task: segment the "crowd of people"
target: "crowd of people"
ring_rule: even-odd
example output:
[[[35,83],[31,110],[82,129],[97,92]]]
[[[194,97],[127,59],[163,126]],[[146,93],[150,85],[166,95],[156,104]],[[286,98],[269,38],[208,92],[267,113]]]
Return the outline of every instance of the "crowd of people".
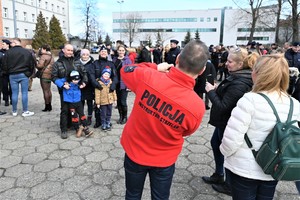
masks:
[[[211,140],[215,169],[212,175],[202,177],[203,181],[219,192],[232,195],[233,199],[272,199],[278,181],[267,175],[259,167],[244,140],[243,135],[247,133],[258,149],[264,139],[275,125],[276,121],[271,109],[267,109],[266,102],[256,93],[263,93],[271,99],[278,111],[279,116],[286,120],[290,97],[294,102],[293,120],[299,121],[295,125],[300,127],[300,42],[287,43],[281,48],[275,43],[266,48],[261,44],[252,41],[244,46],[234,46],[212,45],[208,47],[199,40],[192,40],[181,50],[176,39],[170,40],[170,44],[165,47],[158,45],[152,50],[146,45],[141,45],[140,49],[126,47],[120,40],[113,50],[110,44],[100,46],[98,59],[93,59],[88,49],[82,49],[76,56],[72,44],[64,44],[56,62],[48,44],[43,44],[37,52],[21,47],[21,39],[15,38],[11,40],[3,39],[0,57],[1,61],[0,70],[2,98],[5,106],[12,105],[12,115],[17,117],[19,88],[21,85],[22,103],[22,117],[28,117],[35,114],[28,109],[28,91],[30,91],[30,79],[36,77],[40,79],[40,84],[43,94],[45,107],[42,112],[52,112],[52,103],[51,83],[57,86],[60,97],[60,127],[62,139],[68,139],[68,128],[74,128],[76,137],[89,137],[95,132],[89,128],[93,122],[94,112],[94,128],[101,127],[101,131],[111,131],[113,123],[111,119],[113,108],[117,108],[119,115],[118,124],[125,125],[121,138],[121,143],[125,151],[124,163],[126,184],[126,199],[141,199],[146,175],[149,174],[151,187],[151,195],[153,199],[168,199],[176,162],[184,141],[184,137],[193,134],[199,127],[206,109],[210,111],[209,123],[215,127]],[[135,99],[132,111],[128,118],[127,96],[129,91],[135,92]],[[299,191],[300,182],[295,182]],[[84,108],[87,104],[87,116]],[[0,111],[0,116],[7,113]]]

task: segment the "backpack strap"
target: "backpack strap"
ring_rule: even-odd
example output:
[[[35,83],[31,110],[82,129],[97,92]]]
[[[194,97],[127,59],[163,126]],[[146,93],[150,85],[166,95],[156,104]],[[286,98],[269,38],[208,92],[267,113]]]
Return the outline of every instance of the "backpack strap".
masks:
[[[265,98],[272,109],[274,113],[275,117],[276,115],[277,122],[281,122],[277,112],[273,104],[269,98],[268,97],[268,96],[262,93],[257,93],[260,95]],[[290,107],[286,123],[290,122],[292,117],[293,111],[293,102],[292,98],[289,97],[290,101]]]
[[[276,115],[277,122],[281,122],[277,112],[273,104],[270,99],[266,95],[262,93],[257,93],[260,95],[265,98],[272,109],[274,113],[275,117]],[[247,134],[248,133],[245,133],[244,138],[247,145],[250,149],[252,152],[255,158],[257,154],[257,150],[256,152],[254,148],[253,150],[253,146]],[[287,121],[288,122],[290,122],[292,117],[293,109],[293,101],[291,97],[290,99],[290,107],[288,116]],[[294,124],[294,121],[293,122]]]

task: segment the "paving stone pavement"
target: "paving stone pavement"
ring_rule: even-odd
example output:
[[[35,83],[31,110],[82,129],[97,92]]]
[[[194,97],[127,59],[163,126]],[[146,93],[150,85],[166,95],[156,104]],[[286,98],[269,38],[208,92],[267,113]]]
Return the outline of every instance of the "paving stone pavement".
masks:
[[[106,133],[92,128],[95,132],[91,138],[75,138],[75,131],[68,131],[69,138],[65,140],[60,138],[59,119],[60,106],[57,88],[52,84],[53,98],[53,110],[49,112],[41,112],[44,106],[42,93],[39,83],[39,79],[34,79],[33,91],[29,92],[29,110],[35,112],[34,116],[25,118],[21,116],[21,101],[18,102],[19,112],[17,117],[13,117],[11,113],[11,107],[0,106],[0,110],[4,110],[9,113],[0,117],[0,200],[40,200],[44,199],[55,200],[100,200],[104,199],[117,200],[124,199],[125,185],[123,162],[124,152],[119,141],[123,126],[115,123],[118,117],[117,110],[114,110],[112,119],[113,125],[112,131]],[[209,200],[232,199],[228,196],[216,193],[211,187],[202,181],[201,176],[212,174],[214,168],[213,157],[210,145],[210,139],[214,127],[207,125],[209,112],[207,112],[200,127],[195,134],[186,138],[182,152],[176,164],[176,169],[171,190],[170,200]],[[280,182],[277,187],[275,198],[288,200],[299,199],[295,186],[293,182]],[[149,181],[147,178],[142,199],[150,199]],[[131,110],[134,97],[134,93],[130,93],[128,98],[129,110]]]

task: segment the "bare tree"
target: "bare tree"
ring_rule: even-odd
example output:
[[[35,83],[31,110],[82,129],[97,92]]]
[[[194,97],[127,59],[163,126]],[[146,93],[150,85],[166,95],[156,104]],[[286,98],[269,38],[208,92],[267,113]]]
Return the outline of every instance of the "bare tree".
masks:
[[[129,46],[131,47],[132,42],[133,44],[134,39],[136,39],[139,33],[138,30],[142,25],[141,18],[142,20],[142,16],[138,13],[131,13],[126,16],[124,21],[126,21],[121,24],[122,28],[126,30],[123,34],[127,39],[128,37]]]
[[[299,25],[298,23],[299,19],[299,15],[300,13],[298,11],[299,1],[297,0],[287,0],[290,5],[291,5],[292,9],[292,21],[293,37],[292,36],[293,40],[294,41],[299,41]]]
[[[95,33],[99,32],[95,29],[98,29],[99,25],[97,21],[95,20],[96,18],[96,5],[97,5],[95,0],[82,0],[78,6],[78,8],[81,12],[82,16],[82,22],[83,22],[85,27],[84,38],[84,44],[83,48],[86,48],[87,45],[90,40],[91,39],[96,41]]]

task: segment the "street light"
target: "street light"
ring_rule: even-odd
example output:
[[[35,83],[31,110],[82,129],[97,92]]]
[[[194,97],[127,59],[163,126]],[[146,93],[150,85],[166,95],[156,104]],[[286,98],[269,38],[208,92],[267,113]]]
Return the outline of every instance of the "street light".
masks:
[[[120,40],[122,40],[121,35],[121,26],[122,12],[122,5],[124,2],[124,0],[121,0],[116,2],[120,4],[120,13],[119,26],[120,36]]]

